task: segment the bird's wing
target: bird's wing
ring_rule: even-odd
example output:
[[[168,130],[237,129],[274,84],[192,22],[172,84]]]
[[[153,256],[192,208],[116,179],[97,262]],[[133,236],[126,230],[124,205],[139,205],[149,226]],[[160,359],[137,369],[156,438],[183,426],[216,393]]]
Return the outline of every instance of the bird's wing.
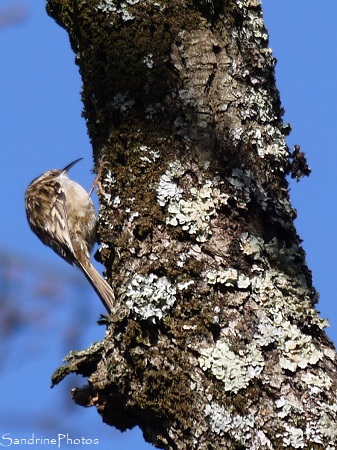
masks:
[[[66,203],[66,198],[60,183],[56,180],[53,180],[53,194],[51,202],[50,188],[50,184],[46,187],[41,187],[39,191],[39,196],[34,198],[36,204],[30,206],[38,208],[39,212],[37,216],[39,219],[34,225],[30,224],[33,230],[44,244],[50,247],[60,256],[73,265],[74,261],[74,251],[68,226],[68,221]]]
[[[74,249],[72,243],[68,226],[68,220],[66,204],[66,197],[64,191],[63,191],[59,182],[56,182],[57,186],[57,194],[51,208],[51,224],[53,224],[52,232],[54,234],[56,241],[60,243],[61,252],[61,256],[65,258],[69,262],[73,264],[74,260]]]

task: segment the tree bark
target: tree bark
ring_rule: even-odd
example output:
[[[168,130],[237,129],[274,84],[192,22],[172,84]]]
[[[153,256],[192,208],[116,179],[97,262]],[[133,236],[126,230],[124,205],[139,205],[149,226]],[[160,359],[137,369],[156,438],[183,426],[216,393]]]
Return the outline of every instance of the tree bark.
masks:
[[[327,325],[314,308],[317,297],[294,224],[295,213],[290,204],[286,174],[298,178],[310,171],[298,146],[291,155],[284,139],[291,128],[282,121],[282,110],[274,76],[275,61],[270,50],[259,0],[94,0],[49,0],[47,8],[49,14],[68,31],[83,81],[84,113],[97,164],[104,158],[106,162],[102,185],[99,232],[101,247],[97,257],[105,264],[107,277],[116,292],[117,302],[113,314],[103,321],[108,328],[105,339],[82,352],[70,352],[67,365],[58,369],[53,378],[54,385],[73,371],[88,378],[87,386],[72,391],[74,401],[85,406],[95,405],[105,422],[122,430],[138,425],[149,443],[164,449],[275,449],[291,448],[335,449],[337,440],[336,356],[334,348],[322,329]]]

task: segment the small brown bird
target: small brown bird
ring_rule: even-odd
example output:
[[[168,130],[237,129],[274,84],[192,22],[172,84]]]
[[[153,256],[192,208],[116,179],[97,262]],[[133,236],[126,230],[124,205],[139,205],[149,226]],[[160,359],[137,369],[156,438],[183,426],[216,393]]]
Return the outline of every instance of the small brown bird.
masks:
[[[25,196],[25,204],[27,217],[29,225],[32,230],[44,244],[48,246],[69,263],[78,266],[83,272],[100,298],[108,312],[111,313],[114,302],[114,294],[112,289],[90,262],[90,253],[95,243],[97,218],[94,205],[88,193],[79,184],[68,178],[67,174],[68,170],[83,158],[79,158],[68,165],[62,170],[50,170],[33,180],[27,189]]]

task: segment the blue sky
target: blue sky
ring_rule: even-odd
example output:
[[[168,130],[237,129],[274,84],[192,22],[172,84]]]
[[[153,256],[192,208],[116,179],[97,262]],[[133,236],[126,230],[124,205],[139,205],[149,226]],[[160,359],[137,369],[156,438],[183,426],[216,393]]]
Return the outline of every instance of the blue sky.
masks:
[[[335,134],[337,127],[336,101],[337,97],[337,65],[336,52],[337,30],[335,25],[337,17],[337,3],[332,0],[326,0],[319,5],[313,0],[307,0],[304,7],[303,2],[287,0],[263,0],[265,21],[270,35],[270,45],[278,61],[276,72],[278,89],[280,90],[282,103],[286,111],[285,120],[291,123],[293,130],[287,141],[289,146],[299,144],[306,153],[313,174],[299,183],[291,182],[291,197],[293,205],[298,210],[298,217],[295,223],[307,255],[307,262],[313,273],[314,284],[320,294],[319,309],[323,317],[329,317],[331,328],[326,329],[328,334],[336,343],[337,339],[336,289],[335,285],[337,264],[336,259],[337,250],[336,227],[337,214],[336,205],[337,188],[335,170],[337,159]]]
[[[65,313],[59,303],[41,307],[46,319],[30,329],[31,337],[20,331],[11,342],[10,356],[0,371],[0,436],[5,432],[22,438],[33,433],[49,437],[48,430],[56,430],[51,415],[46,414],[45,421],[41,420],[41,411],[69,411],[60,424],[60,433],[77,433],[79,422],[92,438],[99,438],[103,448],[118,450],[151,448],[142,439],[139,430],[121,434],[103,424],[95,409],[86,409],[64,405],[66,391],[59,387],[49,390],[50,376],[70,348],[63,348],[60,343],[63,337],[58,335],[59,323],[67,321],[71,330],[73,315],[84,309],[88,313],[83,321],[88,331],[78,344],[79,349],[102,337],[104,331],[94,323],[102,309],[99,303],[76,270],[67,265],[41,244],[27,227],[23,203],[24,191],[31,180],[46,169],[65,166],[69,162],[79,157],[85,157],[72,171],[72,176],[84,186],[90,187],[93,177],[91,173],[92,155],[84,121],[81,117],[82,106],[80,100],[81,81],[69,44],[67,34],[45,14],[45,0],[27,0],[16,4],[25,5],[28,14],[25,21],[0,29],[0,98],[2,111],[0,125],[0,154],[2,206],[0,248],[19,256],[25,269],[28,265],[36,277],[52,268],[69,279],[76,279],[77,287],[74,303]],[[303,2],[291,0],[263,0],[265,21],[270,34],[270,44],[277,59],[277,82],[283,105],[286,111],[285,120],[291,123],[293,131],[288,140],[288,146],[299,144],[306,153],[313,174],[299,183],[291,183],[291,195],[293,206],[298,210],[297,230],[303,240],[309,266],[313,272],[314,283],[321,295],[318,307],[323,317],[328,317],[331,325],[328,335],[337,342],[337,319],[335,293],[337,241],[336,236],[336,153],[335,148],[337,80],[336,36],[337,2],[325,0],[320,8],[314,0]],[[0,1],[0,14],[2,7],[14,4],[9,1]],[[23,309],[25,314],[29,313],[29,302]],[[21,298],[29,299],[27,292]]]

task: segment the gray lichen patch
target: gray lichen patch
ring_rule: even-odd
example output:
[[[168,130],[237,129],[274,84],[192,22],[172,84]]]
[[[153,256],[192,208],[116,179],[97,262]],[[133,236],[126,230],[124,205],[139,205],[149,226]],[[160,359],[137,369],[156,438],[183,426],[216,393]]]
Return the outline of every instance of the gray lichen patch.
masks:
[[[216,341],[216,345],[200,350],[200,354],[199,363],[203,370],[210,370],[215,377],[223,382],[225,391],[230,391],[236,394],[239,390],[248,386],[250,380],[258,376],[261,372],[264,366],[264,359],[261,352],[254,344],[250,344],[244,349],[235,352],[231,349],[231,345],[229,341],[225,339]]]
[[[126,299],[126,305],[130,308],[131,312],[143,320],[149,320],[154,323],[157,321],[162,319],[170,310],[176,301],[176,289],[166,277],[159,277],[156,275],[151,273],[144,276],[139,274],[135,275],[131,280],[129,284],[125,295]]]
[[[220,205],[226,205],[229,196],[221,192],[218,186],[220,180],[207,180],[199,187],[192,187],[186,192],[177,184],[177,180],[184,171],[183,167],[179,161],[175,161],[169,164],[169,168],[161,177],[157,189],[157,196],[158,202],[162,207],[166,207],[167,214],[166,219],[167,224],[174,227],[181,227],[182,230],[195,237],[196,241],[201,242],[208,240],[212,233],[210,225],[211,218],[215,216]]]
[[[243,444],[247,444],[252,442],[252,437],[256,432],[254,431],[256,427],[255,422],[254,414],[243,416],[232,414],[222,406],[214,402],[206,405],[205,410],[205,415],[210,424],[212,431],[220,436],[228,433],[236,442],[240,442]],[[256,439],[256,443],[261,442],[263,435],[261,432],[259,441]],[[266,437],[266,442],[265,443],[269,441]]]

